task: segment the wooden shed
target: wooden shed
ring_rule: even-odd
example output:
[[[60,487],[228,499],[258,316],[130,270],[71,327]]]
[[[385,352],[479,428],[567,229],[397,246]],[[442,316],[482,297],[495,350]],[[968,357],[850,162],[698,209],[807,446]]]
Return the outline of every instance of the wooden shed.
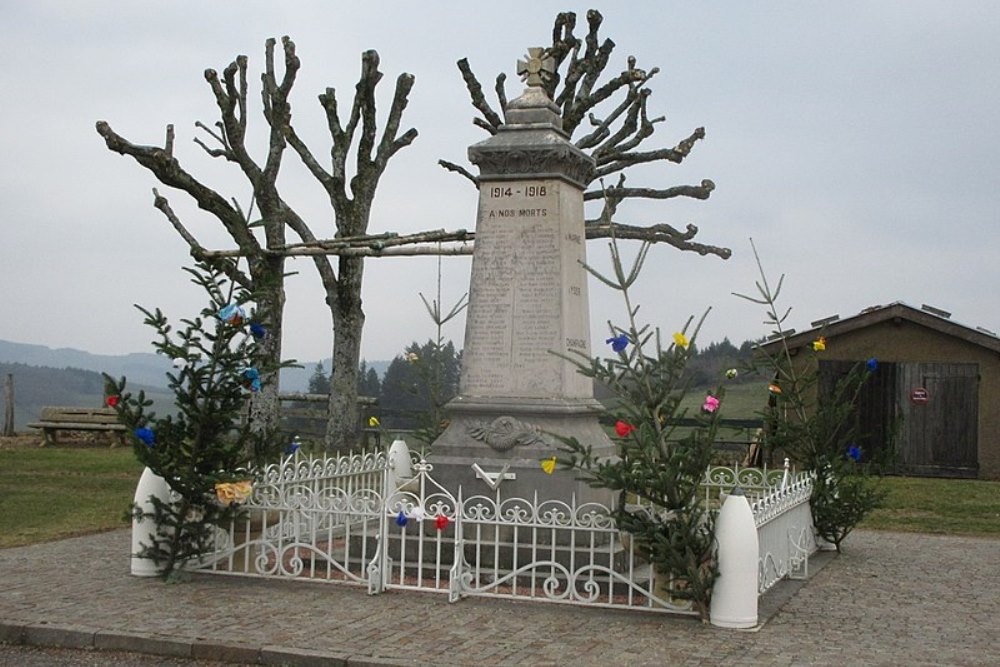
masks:
[[[928,306],[919,309],[899,302],[884,306],[875,306],[847,319],[833,317],[813,323],[811,330],[793,334],[786,339],[791,350],[801,349],[823,335],[828,342],[820,360],[820,377],[833,378],[846,372],[854,363],[877,359],[878,370],[864,388],[858,406],[860,432],[878,447],[894,422],[899,419],[897,444],[897,473],[912,475],[1000,479],[1000,339],[992,332],[952,322],[948,313]]]

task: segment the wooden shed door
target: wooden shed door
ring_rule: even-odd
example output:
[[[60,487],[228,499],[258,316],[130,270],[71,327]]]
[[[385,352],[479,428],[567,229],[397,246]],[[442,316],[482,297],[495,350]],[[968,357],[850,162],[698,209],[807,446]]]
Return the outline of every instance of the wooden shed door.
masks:
[[[916,363],[898,363],[899,404],[903,419],[899,450],[900,472],[932,475],[976,477],[978,472],[978,364]]]
[[[876,372],[861,386],[853,414],[856,444],[861,447],[863,460],[867,461],[881,457],[892,436],[892,430],[898,411],[897,404],[898,398],[896,364],[891,363],[880,363]],[[833,393],[837,384],[847,376],[855,366],[864,366],[865,361],[834,361],[822,360],[819,364],[819,389],[822,401]]]

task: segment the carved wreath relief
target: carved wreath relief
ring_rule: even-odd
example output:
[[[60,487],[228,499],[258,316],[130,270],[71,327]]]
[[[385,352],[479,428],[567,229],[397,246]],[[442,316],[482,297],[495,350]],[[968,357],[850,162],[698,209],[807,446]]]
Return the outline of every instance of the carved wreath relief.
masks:
[[[488,424],[482,422],[477,425],[469,425],[467,432],[472,438],[484,442],[496,451],[506,451],[516,446],[523,446],[535,444],[548,444],[539,430],[510,416],[500,416]]]

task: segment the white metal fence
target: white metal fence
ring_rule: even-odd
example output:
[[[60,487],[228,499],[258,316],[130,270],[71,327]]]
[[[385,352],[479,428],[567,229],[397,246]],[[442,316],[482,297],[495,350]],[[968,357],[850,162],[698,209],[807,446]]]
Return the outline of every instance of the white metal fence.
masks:
[[[502,497],[499,488],[488,495],[453,495],[434,481],[432,465],[414,460],[410,476],[402,475],[391,456],[376,452],[332,458],[310,459],[296,455],[266,469],[245,506],[245,516],[217,533],[216,548],[199,563],[199,569],[234,575],[276,577],[339,582],[365,586],[373,594],[394,588],[446,593],[452,601],[468,596],[489,596],[696,615],[689,601],[678,599],[669,577],[655,571],[642,548],[615,527],[614,508],[592,503]],[[714,505],[736,485],[749,490],[761,539],[761,593],[782,576],[799,573],[812,536],[808,512],[808,475],[791,476],[787,469],[773,471],[713,468],[706,472],[705,499]],[[806,514],[796,513],[804,501]]]
[[[369,577],[367,568],[375,553],[384,504],[381,492],[386,472],[386,458],[382,451],[329,458],[313,459],[294,455],[265,469],[245,507],[244,518],[235,521],[225,530],[217,530],[215,551],[202,559],[201,569],[234,574],[304,578],[367,584]]]
[[[763,593],[784,578],[806,578],[808,574],[808,559],[817,549],[809,500],[816,474],[810,472],[786,477],[783,483],[750,503],[758,533],[759,549],[759,565],[758,592]]]
[[[770,469],[766,465],[762,468],[735,466],[712,466],[707,471],[702,485],[705,501],[709,507],[717,508],[725,496],[736,487],[740,487],[751,503],[788,484],[795,474],[791,468],[789,460],[785,459],[783,467]]]

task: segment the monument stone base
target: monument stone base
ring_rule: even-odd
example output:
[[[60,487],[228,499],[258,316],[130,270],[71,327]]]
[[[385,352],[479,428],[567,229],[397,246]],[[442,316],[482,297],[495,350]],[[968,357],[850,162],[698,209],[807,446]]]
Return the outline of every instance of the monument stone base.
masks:
[[[614,446],[598,423],[602,406],[594,399],[550,399],[498,398],[480,399],[460,396],[447,405],[451,420],[448,428],[434,443],[428,460],[433,466],[434,479],[456,496],[460,486],[464,499],[477,494],[495,498],[494,484],[499,488],[502,499],[521,498],[532,500],[537,492],[538,501],[559,500],[569,503],[575,495],[577,505],[594,501],[610,506],[614,494],[606,489],[593,489],[580,479],[575,471],[564,468],[560,461],[566,460],[559,437],[574,437],[583,444],[592,446],[596,456],[614,456]],[[542,462],[554,456],[558,459],[551,475],[543,469]],[[503,479],[497,476],[507,467]]]

